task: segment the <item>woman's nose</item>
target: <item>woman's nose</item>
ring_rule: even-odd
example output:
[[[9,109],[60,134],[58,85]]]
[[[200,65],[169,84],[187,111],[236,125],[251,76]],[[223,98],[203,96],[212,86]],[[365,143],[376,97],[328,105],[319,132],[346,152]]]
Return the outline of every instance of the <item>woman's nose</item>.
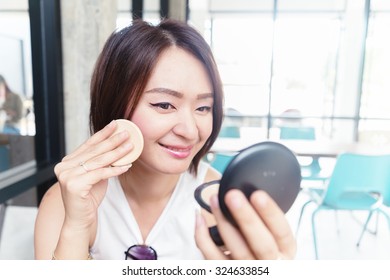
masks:
[[[198,137],[198,129],[196,120],[192,113],[184,113],[178,116],[177,124],[175,126],[173,130],[175,134],[179,135],[188,139],[194,139]]]

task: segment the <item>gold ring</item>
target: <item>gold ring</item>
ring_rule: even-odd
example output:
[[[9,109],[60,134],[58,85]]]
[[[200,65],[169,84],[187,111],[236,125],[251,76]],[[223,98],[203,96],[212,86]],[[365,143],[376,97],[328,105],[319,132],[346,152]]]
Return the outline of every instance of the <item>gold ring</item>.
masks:
[[[84,169],[84,171],[88,173],[90,171],[86,168],[85,163],[86,162],[80,162],[79,165],[80,166]]]

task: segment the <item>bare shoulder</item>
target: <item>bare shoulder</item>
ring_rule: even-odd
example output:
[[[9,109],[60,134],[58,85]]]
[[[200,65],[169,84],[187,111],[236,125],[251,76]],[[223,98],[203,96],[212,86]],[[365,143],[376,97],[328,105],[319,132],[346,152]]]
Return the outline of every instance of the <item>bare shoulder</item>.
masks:
[[[221,175],[217,170],[210,166],[207,171],[204,181],[205,182],[207,182],[215,180],[219,180],[221,177]]]
[[[43,197],[39,207],[39,213],[49,211],[54,211],[58,213],[60,211],[64,212],[64,210],[62,201],[61,190],[58,182],[51,187],[49,189],[45,194]]]

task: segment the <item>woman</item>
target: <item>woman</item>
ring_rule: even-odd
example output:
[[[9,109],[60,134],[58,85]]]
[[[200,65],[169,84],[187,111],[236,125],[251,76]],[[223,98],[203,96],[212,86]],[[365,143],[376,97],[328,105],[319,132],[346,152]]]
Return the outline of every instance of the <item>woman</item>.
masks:
[[[0,114],[3,109],[6,117],[3,129],[1,132],[7,134],[20,134],[20,122],[23,116],[23,102],[21,97],[10,89],[4,77],[0,74]]]
[[[156,27],[137,19],[132,25],[111,35],[97,61],[91,84],[91,102],[90,119],[93,136],[74,152],[64,158],[55,168],[58,181],[47,193],[41,203],[36,223],[35,236],[35,251],[37,259],[163,259],[291,259],[295,253],[295,241],[283,213],[265,192],[254,192],[249,202],[240,191],[230,191],[225,200],[238,222],[240,230],[229,224],[220,212],[216,196],[211,199],[213,214],[199,213],[193,194],[196,187],[204,182],[220,178],[220,174],[201,161],[216,139],[222,123],[223,92],[218,72],[209,47],[200,34],[186,24],[171,20],[164,20]],[[114,119],[129,119],[139,127],[144,137],[144,148],[139,158],[130,166],[114,167],[110,165],[135,148],[128,142],[132,136],[125,132],[113,135],[117,124]],[[216,222],[225,244],[225,249],[217,247],[209,236],[208,225]]]

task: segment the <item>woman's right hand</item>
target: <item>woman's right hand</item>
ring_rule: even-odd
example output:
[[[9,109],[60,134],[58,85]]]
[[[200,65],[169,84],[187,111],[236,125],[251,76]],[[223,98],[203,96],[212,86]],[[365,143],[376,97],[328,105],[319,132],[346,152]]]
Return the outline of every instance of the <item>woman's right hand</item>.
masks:
[[[85,230],[92,226],[96,220],[97,209],[103,199],[106,192],[108,178],[120,175],[128,170],[131,165],[116,167],[112,167],[111,164],[121,158],[132,150],[133,146],[129,140],[131,136],[127,131],[123,131],[117,134],[113,135],[117,124],[113,121],[94,135],[72,153],[63,158],[63,160],[55,166],[55,172],[61,189],[61,193],[65,211],[65,215],[64,226],[69,227],[75,230]]]

